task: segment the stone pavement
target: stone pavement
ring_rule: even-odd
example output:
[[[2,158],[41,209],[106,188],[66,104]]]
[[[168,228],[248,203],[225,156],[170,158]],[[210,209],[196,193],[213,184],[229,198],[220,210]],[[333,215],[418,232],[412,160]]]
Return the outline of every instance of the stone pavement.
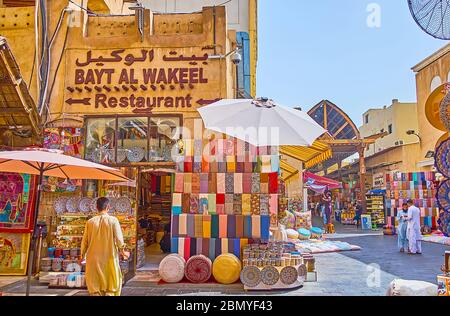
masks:
[[[348,237],[343,240],[362,247],[361,251],[324,254],[316,255],[316,266],[318,273],[318,283],[305,283],[304,287],[293,291],[271,292],[244,292],[241,285],[226,286],[213,284],[201,285],[186,284],[164,285],[143,281],[143,274],[129,282],[123,289],[123,296],[157,296],[164,295],[223,296],[268,295],[299,296],[384,296],[390,282],[397,278],[426,281],[436,284],[436,275],[440,274],[440,268],[444,261],[444,252],[450,248],[443,245],[425,243],[423,256],[411,256],[397,252],[397,237],[385,236],[369,236]],[[50,290],[45,287],[36,285],[32,287],[32,294],[50,295],[87,296],[86,291],[58,290]],[[21,281],[0,289],[6,295],[23,293],[25,289],[25,283]]]

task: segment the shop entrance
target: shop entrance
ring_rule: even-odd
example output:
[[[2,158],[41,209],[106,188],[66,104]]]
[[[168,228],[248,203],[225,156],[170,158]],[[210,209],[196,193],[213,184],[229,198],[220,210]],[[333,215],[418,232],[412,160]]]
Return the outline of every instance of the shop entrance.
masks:
[[[146,271],[157,270],[161,261],[166,255],[170,253],[170,243],[172,191],[171,181],[173,173],[169,170],[158,171],[152,170],[142,170],[139,174],[139,199],[138,203],[137,224],[138,249],[137,258],[137,265],[138,271]]]

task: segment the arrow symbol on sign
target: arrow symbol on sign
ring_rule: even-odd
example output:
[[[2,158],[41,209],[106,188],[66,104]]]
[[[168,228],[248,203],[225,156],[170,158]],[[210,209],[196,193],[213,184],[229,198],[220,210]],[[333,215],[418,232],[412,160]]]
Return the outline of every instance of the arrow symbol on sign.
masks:
[[[218,99],[212,100],[207,100],[201,99],[197,101],[197,104],[202,105],[200,106],[209,105],[211,104],[219,101],[223,99],[219,98]]]
[[[91,105],[90,101],[91,99],[92,98],[76,99],[71,98],[67,100],[66,99],[66,103],[70,105],[76,104]]]

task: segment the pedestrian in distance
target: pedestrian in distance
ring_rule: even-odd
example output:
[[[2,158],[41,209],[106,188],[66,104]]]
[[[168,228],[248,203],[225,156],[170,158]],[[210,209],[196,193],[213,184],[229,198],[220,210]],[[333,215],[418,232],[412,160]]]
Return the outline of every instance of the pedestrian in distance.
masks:
[[[415,206],[413,200],[409,199],[407,203],[409,208],[408,210],[407,223],[408,221],[407,234],[409,242],[409,251],[408,253],[413,255],[416,254],[422,254],[422,242],[421,223],[420,218],[421,220],[421,214],[420,209]]]
[[[361,225],[361,221],[363,210],[361,204],[359,202],[355,202],[354,204],[354,208],[356,212],[356,214],[353,220],[355,223],[357,230]]]
[[[122,230],[119,222],[117,218],[109,215],[110,203],[108,198],[102,197],[97,200],[97,209],[99,214],[89,220],[86,224],[81,247],[82,259],[86,258],[86,283],[90,296],[120,296],[122,287],[123,278],[119,262],[119,254],[124,260],[128,260],[130,254],[125,249]]]
[[[398,237],[398,246],[401,253],[403,253],[409,249],[409,244],[407,236],[408,218],[408,204],[404,203],[401,210],[399,210],[397,215],[398,223],[398,229],[397,233]]]

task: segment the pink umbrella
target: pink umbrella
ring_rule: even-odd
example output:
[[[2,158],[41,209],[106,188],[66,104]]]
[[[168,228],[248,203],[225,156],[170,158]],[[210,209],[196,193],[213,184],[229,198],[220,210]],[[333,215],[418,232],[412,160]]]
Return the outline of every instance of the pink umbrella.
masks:
[[[38,181],[38,190],[33,221],[34,229],[31,241],[28,260],[27,286],[26,295],[28,296],[30,292],[32,265],[35,259],[35,249],[38,232],[36,231],[38,212],[42,187],[42,181],[44,176],[48,176],[76,180],[80,179],[95,180],[130,181],[127,177],[122,174],[119,170],[113,168],[72,157],[63,154],[59,151],[53,151],[41,149],[29,149],[21,151],[0,151],[0,172],[21,173],[35,175],[39,176]]]

